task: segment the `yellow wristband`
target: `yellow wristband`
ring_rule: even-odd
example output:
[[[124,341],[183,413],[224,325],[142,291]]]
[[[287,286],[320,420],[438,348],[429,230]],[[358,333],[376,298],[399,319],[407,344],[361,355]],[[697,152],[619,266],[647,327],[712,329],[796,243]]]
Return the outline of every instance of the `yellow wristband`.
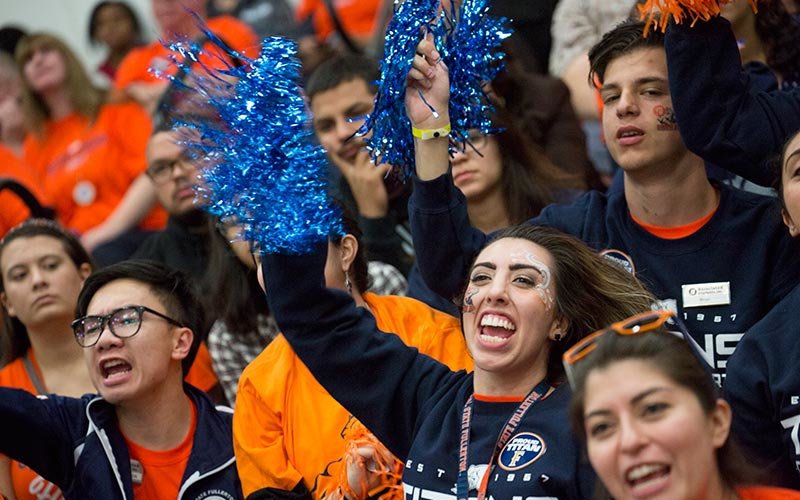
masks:
[[[419,129],[412,126],[412,134],[413,136],[422,140],[428,140],[448,136],[451,131],[451,126],[449,123],[443,127],[436,129]]]

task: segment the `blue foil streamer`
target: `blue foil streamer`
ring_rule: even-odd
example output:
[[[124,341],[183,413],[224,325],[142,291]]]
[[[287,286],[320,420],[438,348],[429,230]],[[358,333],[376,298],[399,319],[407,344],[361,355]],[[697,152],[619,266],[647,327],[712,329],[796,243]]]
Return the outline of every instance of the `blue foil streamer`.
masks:
[[[204,201],[206,210],[224,220],[230,220],[243,226],[242,239],[258,243],[261,250],[270,253],[302,254],[310,251],[333,234],[343,234],[340,212],[332,204],[327,193],[327,161],[323,149],[314,143],[308,115],[299,84],[300,66],[294,41],[278,37],[264,38],[258,59],[250,59],[233,51],[201,25],[211,42],[229,56],[237,58],[245,64],[238,68],[226,62],[223,69],[212,69],[196,63],[185,70],[190,77],[191,113],[177,120],[176,125],[191,129],[181,140],[202,164],[198,197]],[[174,53],[199,52],[196,47],[188,48],[183,41],[171,46]],[[185,57],[175,58],[177,64],[182,65]]]
[[[373,111],[358,132],[361,136],[371,134],[367,140],[367,146],[375,163],[388,163],[398,170],[404,179],[413,174],[415,163],[411,125],[405,110],[406,77],[412,65],[416,47],[425,31],[432,33],[438,50],[449,71],[451,92],[449,109],[451,124],[451,139],[457,143],[466,143],[469,129],[477,129],[486,134],[496,132],[492,126],[490,116],[493,109],[483,89],[484,84],[491,81],[502,68],[503,53],[499,49],[501,42],[511,34],[506,18],[495,18],[488,15],[488,0],[464,0],[459,8],[442,9],[438,0],[395,0],[394,15],[387,29],[384,56],[381,62],[381,79]]]

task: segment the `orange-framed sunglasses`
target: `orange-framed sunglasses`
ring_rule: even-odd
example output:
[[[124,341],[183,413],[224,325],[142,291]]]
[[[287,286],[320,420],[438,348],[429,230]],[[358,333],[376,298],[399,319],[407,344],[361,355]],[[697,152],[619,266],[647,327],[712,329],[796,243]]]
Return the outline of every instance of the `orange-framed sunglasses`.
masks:
[[[589,355],[597,346],[597,342],[605,333],[612,332],[623,336],[640,334],[660,327],[674,316],[674,312],[662,309],[644,312],[614,323],[585,337],[565,352],[562,359],[567,377],[570,384],[574,383],[572,368],[574,364]]]

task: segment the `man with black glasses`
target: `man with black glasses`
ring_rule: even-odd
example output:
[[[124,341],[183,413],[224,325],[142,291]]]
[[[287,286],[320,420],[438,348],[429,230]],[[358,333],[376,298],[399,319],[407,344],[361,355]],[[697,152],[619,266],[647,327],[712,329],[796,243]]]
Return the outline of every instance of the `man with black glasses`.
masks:
[[[99,394],[78,399],[56,396],[38,398],[23,390],[0,388],[0,452],[25,463],[62,489],[65,498],[140,499],[242,499],[231,441],[232,410],[215,407],[203,392],[183,382],[198,350],[201,311],[190,284],[182,274],[149,261],[127,261],[104,268],[87,279],[77,302],[78,319],[71,324],[77,341],[83,348],[90,376]]]
[[[209,251],[209,230],[208,217],[196,203],[194,190],[199,174],[195,160],[191,158],[181,140],[186,132],[179,129],[173,130],[170,125],[166,124],[154,132],[148,142],[146,151],[147,167],[146,174],[155,187],[157,198],[169,216],[166,228],[148,237],[134,254],[133,258],[157,260],[171,268],[185,272],[199,283],[206,271]]]

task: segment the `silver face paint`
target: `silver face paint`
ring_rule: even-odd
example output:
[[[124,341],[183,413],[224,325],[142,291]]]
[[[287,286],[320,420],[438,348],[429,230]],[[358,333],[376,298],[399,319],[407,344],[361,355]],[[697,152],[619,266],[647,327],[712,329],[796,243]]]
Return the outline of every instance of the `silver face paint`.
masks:
[[[542,282],[536,285],[535,288],[540,295],[545,306],[548,311],[552,309],[554,305],[554,299],[549,286],[551,281],[551,272],[548,266],[540,261],[530,252],[516,253],[510,255],[512,260],[521,261],[537,270],[542,277]]]

